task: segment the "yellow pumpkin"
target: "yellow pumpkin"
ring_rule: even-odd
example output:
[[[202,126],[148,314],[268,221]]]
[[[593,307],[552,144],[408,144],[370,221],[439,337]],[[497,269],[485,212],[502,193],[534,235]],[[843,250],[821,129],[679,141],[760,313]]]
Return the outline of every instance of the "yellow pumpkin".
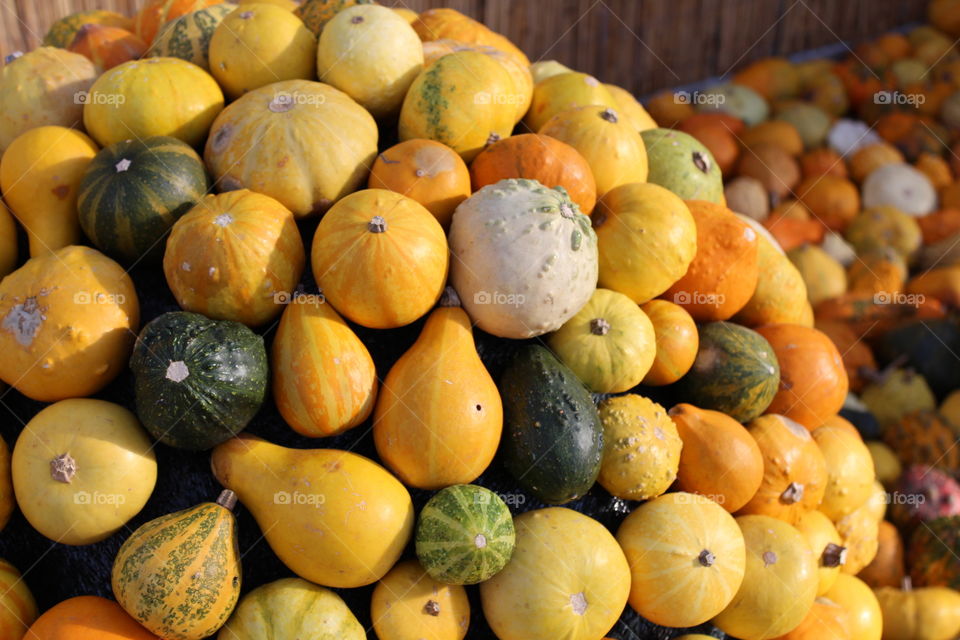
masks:
[[[18,261],[18,243],[16,222],[5,205],[0,200],[0,279],[15,269]]]
[[[272,346],[271,370],[273,396],[280,413],[289,426],[302,435],[312,437],[335,435],[361,424],[372,414],[378,386],[374,362],[366,348],[349,326],[320,295],[294,294],[283,313]]]
[[[853,640],[850,630],[849,614],[846,610],[827,598],[817,597],[808,613],[798,626],[786,634],[780,636],[775,640]]]
[[[797,627],[806,616],[814,603],[818,585],[818,576],[816,560],[807,542],[797,529],[783,521],[762,515],[745,515],[736,519],[742,531],[746,546],[746,567],[742,584],[729,606],[713,619],[713,623],[723,631],[743,640],[764,640],[782,635]]]
[[[503,422],[503,408],[497,387],[481,361],[474,343],[470,318],[462,308],[453,288],[447,288],[439,307],[430,314],[416,343],[393,365],[384,381],[374,418],[373,434],[379,457],[406,485],[431,490],[457,484],[467,484],[476,479],[492,461],[500,440]]]
[[[615,109],[598,105],[591,105],[559,112],[548,121],[537,132],[560,140],[575,148],[587,161],[595,178],[598,197],[602,196],[615,187],[629,183],[646,182],[648,171],[647,153],[643,141],[628,121],[620,116]]]
[[[205,197],[175,223],[167,240],[163,263],[165,279],[182,309],[203,314],[211,318],[237,321],[252,326],[264,325],[278,316],[300,278],[304,267],[305,255],[302,241],[292,213],[271,197],[244,189]]]
[[[373,3],[348,7],[337,13],[325,26],[320,36],[316,55],[317,73],[320,79],[343,91],[378,118],[394,114],[399,109],[407,90],[424,65],[423,47],[419,38],[409,23],[391,9]]]
[[[214,31],[209,43],[209,65],[211,73],[229,98],[235,99],[247,92],[278,81],[299,79],[311,80],[316,76],[317,39],[298,17],[289,11],[276,6],[263,4],[251,4],[236,9],[222,20]]]
[[[516,541],[511,559],[503,570],[480,585],[481,600],[486,620],[500,640],[596,640],[610,629],[622,613],[630,591],[630,570],[623,551],[605,527],[587,516],[562,506],[525,512],[515,519]]]
[[[835,584],[824,596],[845,609],[849,615],[851,638],[858,640],[881,640],[884,623],[881,609],[877,598],[869,587],[859,579],[853,576],[841,573],[837,578]]]
[[[333,203],[359,187],[364,181],[377,152],[378,129],[371,115],[342,92],[324,83],[288,79],[250,92],[228,106],[213,123],[204,154],[205,163],[222,190],[247,188],[275,198],[299,217],[326,211]]]
[[[416,11],[405,7],[394,7],[393,10],[410,24],[414,23],[418,19],[418,15]],[[291,2],[294,0],[290,0]]]
[[[85,170],[97,152],[97,146],[88,136],[77,130],[59,126],[45,126],[29,130],[11,142],[0,160],[0,188],[7,203],[27,233],[31,258],[44,255],[79,241],[81,234],[77,210],[78,189]]]
[[[600,288],[595,290],[588,302],[548,338],[548,344],[556,354],[592,391],[600,393],[617,393],[627,391],[640,383],[651,368],[656,350],[656,339],[652,323],[643,311],[628,297],[615,291]]]
[[[827,486],[820,509],[835,522],[864,504],[870,496],[875,475],[872,458],[865,445],[858,435],[842,428],[825,425],[814,430],[812,434],[824,455],[827,471]]]
[[[619,86],[611,84],[606,84],[605,87],[614,99],[616,108],[631,125],[639,132],[650,129],[657,128],[657,124],[638,100],[627,90]]]
[[[640,615],[657,624],[675,627],[690,627],[706,622],[726,608],[740,587],[745,575],[746,551],[744,537],[732,516],[713,501],[695,494],[675,492],[663,495],[640,506],[627,517],[618,529],[617,536],[629,563],[632,579],[629,603]]]
[[[347,451],[328,449],[293,449],[272,444],[249,434],[220,443],[213,451],[211,464],[214,475],[220,484],[234,491],[256,520],[274,553],[293,572],[311,582],[329,587],[348,588],[370,584],[382,578],[396,562],[411,537],[414,521],[413,505],[409,494],[400,482],[384,469],[367,458]]]
[[[660,295],[685,274],[696,253],[697,247],[697,235],[695,221],[686,204],[672,192],[657,185],[639,182],[621,185],[606,192],[597,203],[592,217],[598,242],[599,258],[599,286],[623,293],[639,305]]]
[[[762,514],[783,520],[795,526],[804,513],[817,508],[823,498],[827,477],[826,465],[823,454],[807,429],[790,418],[775,414],[768,414],[755,419],[748,425],[749,432],[757,442],[763,457],[764,473],[760,487],[754,496],[739,512],[745,514]]]
[[[48,406],[31,419],[20,434],[13,451],[12,464],[13,484],[23,515],[37,531],[56,542],[72,545],[92,544],[106,538],[123,526],[143,508],[152,493],[157,478],[157,465],[151,440],[133,413],[121,406],[101,400],[81,398],[64,400]]]
[[[952,589],[944,587],[928,587],[906,590],[889,587],[883,587],[874,591],[882,613],[883,625],[883,639],[888,640],[953,640],[960,632],[960,593]]]
[[[22,640],[28,628],[37,618],[37,607],[34,599],[19,571],[11,564],[4,559],[0,559],[0,636],[7,640]]]
[[[652,365],[643,381],[644,385],[659,386],[671,384],[685,375],[694,364],[699,346],[699,336],[695,322],[687,311],[681,306],[665,300],[654,299],[640,306],[652,322],[656,341],[656,354]]]
[[[49,125],[72,127],[77,125],[82,118],[88,92],[98,73],[92,62],[82,55],[68,51],[64,48],[41,46],[6,63],[0,69],[0,154],[4,151],[14,139],[29,129]]]
[[[574,70],[566,66],[555,60],[540,60],[530,65],[530,70],[533,77],[534,83],[539,83],[552,76],[570,72]]]
[[[535,85],[531,105],[524,119],[525,125],[532,131],[538,131],[554,116],[566,110],[593,105],[619,109],[617,102],[605,85],[589,74],[578,72],[568,72],[549,77]]]
[[[760,225],[741,217],[746,222],[752,226],[758,235],[758,277],[756,289],[747,303],[734,316],[734,321],[749,327],[780,323],[797,324],[812,326],[813,317],[808,304],[806,284],[801,273],[769,235],[768,231]]]
[[[604,433],[604,445],[598,482],[613,496],[630,500],[648,500],[664,493],[676,479],[682,443],[675,425],[663,407],[647,398],[634,394],[627,394],[606,399],[600,406],[599,411]]]
[[[876,482],[869,498],[858,508],[835,522],[836,528],[841,537],[842,545],[848,550],[841,571],[854,576],[871,563],[877,554],[879,546],[879,525],[885,513],[887,496],[881,484]]]
[[[469,627],[470,607],[464,586],[448,585],[436,581],[429,576],[414,558],[397,564],[390,572],[379,581],[373,592],[370,611],[376,636],[381,640],[463,640]]]
[[[817,561],[818,573],[818,583],[817,596],[824,596],[833,586],[846,559],[846,550],[843,546],[841,537],[828,517],[818,510],[804,512],[796,524],[797,528],[807,541]]]
[[[351,321],[372,328],[393,328],[406,325],[424,315],[440,297],[446,280],[448,268],[448,251],[443,229],[430,212],[417,202],[398,193],[380,189],[367,189],[346,197],[327,212],[317,228],[312,247],[312,269],[317,282],[329,302]]]
[[[810,304],[815,306],[821,302],[843,295],[847,289],[847,281],[846,272],[843,265],[819,246],[806,244],[789,251],[787,256],[802,277]]]
[[[477,51],[461,51],[441,57],[421,71],[410,86],[404,99],[399,116],[398,133],[401,141],[422,138],[438,141],[456,150],[466,162],[470,162],[487,144],[509,136],[515,123],[517,92],[509,72],[493,58]]]
[[[33,258],[0,282],[0,350],[4,355],[0,360],[0,378],[28,397],[46,402],[93,394],[110,382],[127,364],[139,324],[139,305],[133,283],[121,266],[95,250],[86,247],[69,246],[43,257]]]
[[[224,104],[223,94],[213,77],[196,65],[177,58],[165,57],[153,57],[123,63],[107,71],[97,79],[91,88],[83,114],[84,127],[102,147],[133,137],[140,138],[163,135],[175,137],[195,147],[204,139]]]

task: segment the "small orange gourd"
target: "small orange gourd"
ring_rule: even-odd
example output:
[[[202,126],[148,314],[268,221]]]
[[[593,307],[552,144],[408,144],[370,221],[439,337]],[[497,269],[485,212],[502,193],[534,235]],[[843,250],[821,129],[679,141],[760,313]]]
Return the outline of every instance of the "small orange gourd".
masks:
[[[856,575],[872,588],[890,587],[898,588],[902,585],[905,572],[903,543],[897,528],[888,521],[884,520],[879,523],[878,536],[878,550],[873,560]]]
[[[78,31],[68,50],[81,54],[89,59],[101,70],[110,69],[124,62],[142,57],[147,51],[147,44],[133,33],[121,28],[91,23],[82,26]]]
[[[807,615],[795,629],[779,637],[774,640],[852,640],[850,626],[849,613],[836,603],[826,598],[818,597],[811,608]]]
[[[25,637],[29,640],[158,640],[157,636],[153,635],[126,613],[120,605],[111,600],[95,596],[80,596],[63,601],[46,611],[30,628]]]
[[[835,584],[824,596],[846,609],[850,617],[851,638],[859,640],[882,640],[883,619],[880,605],[875,594],[862,580],[850,575],[840,574]]]
[[[671,384],[684,376],[692,366],[696,358],[699,344],[699,336],[695,322],[688,312],[681,306],[665,300],[655,299],[640,306],[653,325],[656,342],[656,353],[652,365],[642,383],[651,386],[661,386]]]

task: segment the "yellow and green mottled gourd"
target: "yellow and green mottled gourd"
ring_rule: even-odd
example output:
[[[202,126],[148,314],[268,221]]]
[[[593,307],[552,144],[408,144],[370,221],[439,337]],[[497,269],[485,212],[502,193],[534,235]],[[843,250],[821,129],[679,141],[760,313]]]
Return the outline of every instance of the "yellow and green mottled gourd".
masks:
[[[237,7],[233,4],[223,3],[196,10],[179,17],[163,26],[151,46],[147,56],[173,57],[183,59],[209,71],[209,46],[214,31],[223,19]]]

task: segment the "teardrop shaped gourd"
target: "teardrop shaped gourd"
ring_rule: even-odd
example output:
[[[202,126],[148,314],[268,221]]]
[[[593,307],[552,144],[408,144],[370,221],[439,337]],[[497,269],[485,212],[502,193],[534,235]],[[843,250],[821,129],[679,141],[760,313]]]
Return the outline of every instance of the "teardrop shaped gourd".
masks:
[[[125,611],[151,632],[168,640],[200,640],[215,633],[227,620],[235,607],[240,593],[241,571],[236,520],[231,510],[237,499],[231,490],[222,491],[216,502],[208,502],[149,521],[132,533],[117,552],[112,571],[112,587],[115,598]]]
[[[289,426],[301,435],[315,437],[335,435],[358,425],[367,419],[373,410],[378,384],[374,363],[367,349],[349,326],[319,294],[295,294],[283,313],[273,342],[271,364],[273,396],[279,411]]]
[[[410,495],[400,482],[379,465],[364,457],[347,451],[328,449],[292,449],[273,444],[253,436],[245,435],[227,441],[215,448],[212,457],[213,473],[221,484],[233,490],[255,518],[274,553],[296,574],[314,583],[337,588],[350,588],[370,584],[383,577],[400,556],[412,534],[414,513]]]
[[[440,307],[431,313],[417,341],[391,369],[386,378],[376,407],[373,430],[378,454],[387,466],[408,486],[433,490],[456,484],[469,484],[484,471],[493,459],[500,441],[503,422],[503,410],[499,391],[476,352],[469,316],[458,306],[442,306],[458,302],[452,289],[448,288]]]

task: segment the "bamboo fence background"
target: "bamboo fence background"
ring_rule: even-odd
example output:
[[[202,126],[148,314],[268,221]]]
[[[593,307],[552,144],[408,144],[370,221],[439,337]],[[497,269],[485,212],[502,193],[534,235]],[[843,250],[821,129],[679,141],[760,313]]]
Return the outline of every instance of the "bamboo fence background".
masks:
[[[784,55],[846,41],[852,45],[906,23],[920,21],[924,17],[927,0],[382,0],[384,4],[406,6],[417,11],[436,6],[450,6],[473,16],[517,43],[533,60],[552,59],[626,87],[638,95],[715,76],[722,76],[752,60],[771,55]],[[0,55],[36,47],[50,24],[59,17],[78,10],[101,8],[132,14],[147,0],[0,0]]]

